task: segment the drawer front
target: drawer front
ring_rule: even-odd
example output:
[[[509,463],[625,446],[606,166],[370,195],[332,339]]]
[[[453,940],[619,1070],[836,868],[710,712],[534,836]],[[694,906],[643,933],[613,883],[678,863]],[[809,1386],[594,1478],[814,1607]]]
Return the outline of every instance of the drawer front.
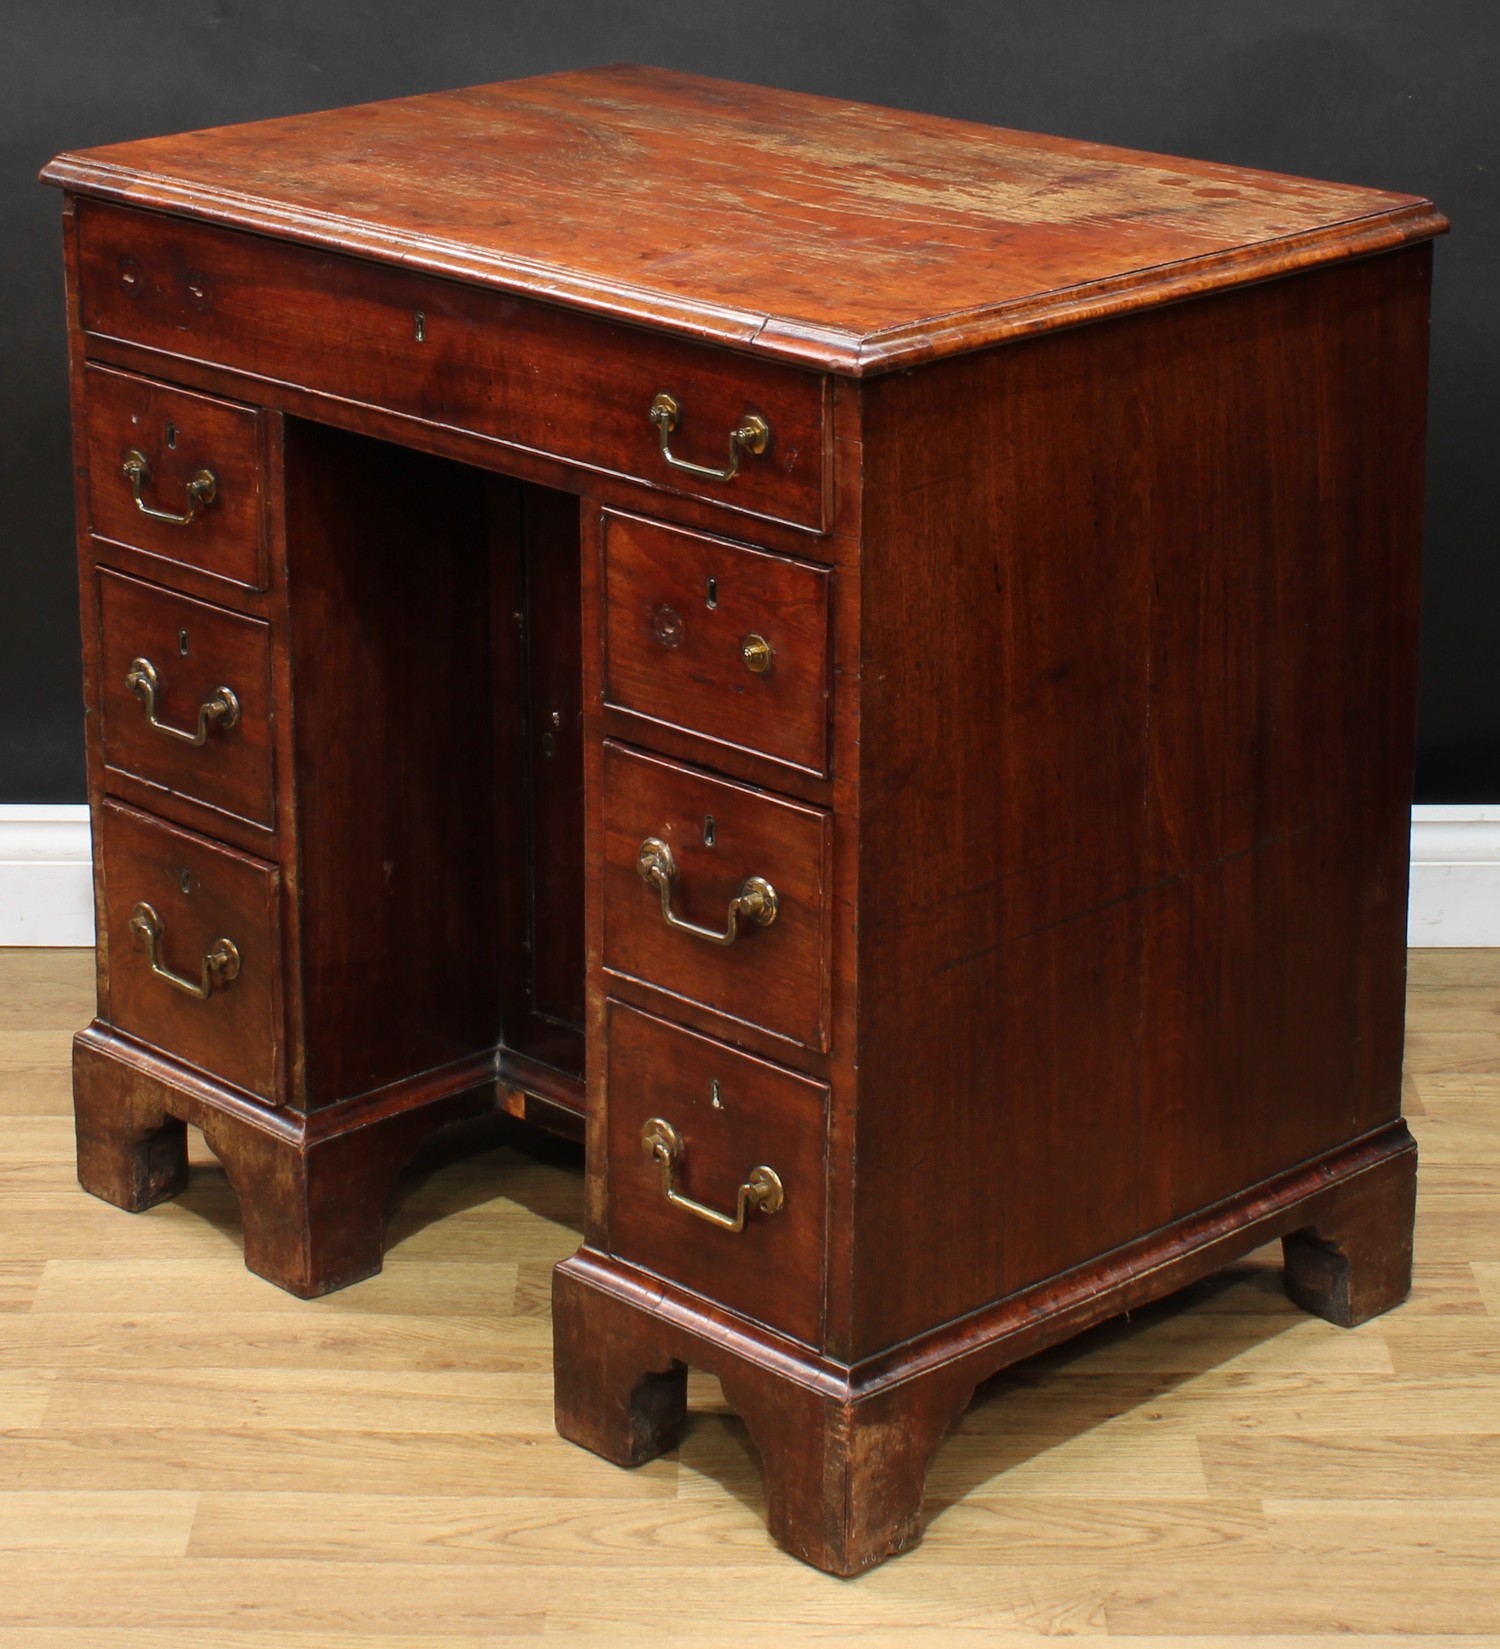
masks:
[[[91,366],[86,369],[84,414],[88,456],[89,519],[94,533],[251,589],[265,588],[257,412],[242,405],[164,385],[137,375]],[[203,476],[212,476],[212,501],[204,496]]]
[[[233,851],[120,804],[106,802],[98,825],[106,906],[101,917],[108,943],[108,1018],[119,1029],[274,1104],[279,1102],[282,1081],[276,908],[279,874],[276,867]]]
[[[184,796],[270,828],[273,822],[272,755],[270,737],[270,632],[269,625],[108,570],[98,575],[102,639],[100,697],[106,765]]]
[[[606,646],[605,703],[818,774],[827,773],[829,744],[829,575],[826,570],[720,539],[610,513],[604,523]]]
[[[86,330],[490,436],[546,455],[818,530],[825,528],[826,382],[821,375],[435,277],[234,231],[85,200],[78,216],[83,319]],[[728,467],[731,434],[752,414],[770,426],[763,453],[741,449],[738,474],[720,481],[687,474],[664,458],[651,405],[665,391],[680,408],[668,443],[674,457],[709,467]]]
[[[605,967],[823,1052],[828,1048],[829,1009],[831,822],[827,813],[609,743],[604,748],[603,950]],[[763,878],[775,893],[775,919],[763,924],[748,913],[732,920],[730,905],[751,878]],[[668,923],[660,883],[642,876],[642,862],[648,857],[668,883],[673,918],[719,935],[736,932],[733,943],[721,944]],[[665,846],[665,856],[645,844]]]
[[[610,1004],[607,1073],[609,1247],[616,1254],[811,1345],[819,1342],[826,1209],[825,1154],[828,1087],[615,1002]],[[740,1212],[740,1186],[749,1186],[742,1229],[734,1232],[705,1217],[705,1212],[734,1220]],[[699,1212],[667,1197],[669,1185],[674,1196],[699,1205]],[[771,1169],[772,1183],[755,1170]]]

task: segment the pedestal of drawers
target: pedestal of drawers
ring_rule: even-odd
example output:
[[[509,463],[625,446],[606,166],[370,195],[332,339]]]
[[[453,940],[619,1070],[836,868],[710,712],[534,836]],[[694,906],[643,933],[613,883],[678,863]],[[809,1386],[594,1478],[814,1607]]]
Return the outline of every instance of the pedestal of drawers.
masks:
[[[525,933],[531,874],[524,844],[512,850],[507,893],[498,861],[513,823],[498,794],[499,763],[524,769],[545,736],[559,772],[578,764],[576,645],[533,649],[539,669],[563,674],[556,727],[524,729],[509,711],[529,690],[494,640],[515,633],[515,570],[526,530],[514,487],[418,454],[287,418],[257,403],[86,360],[81,338],[75,382],[80,455],[80,546],[98,914],[99,1016],[77,1039],[75,1089],[81,1182],[102,1198],[137,1211],[182,1189],[188,1124],[200,1128],[238,1194],[248,1266],[297,1295],[316,1295],[379,1271],[393,1181],[434,1131],[501,1110],[576,1136],[581,1096],[567,1002],[540,1003],[561,1018],[544,1024],[513,961],[548,954]],[[575,627],[577,526],[529,528],[555,555]],[[576,997],[581,932],[562,944]],[[127,258],[116,273],[160,280],[160,270]],[[561,804],[577,814],[577,780],[561,782]]]
[[[790,641],[771,586],[736,626],[769,639],[793,700],[827,644],[831,718],[826,746],[808,718],[791,763],[778,719],[752,710],[769,683],[734,667],[736,634],[704,663],[718,559],[705,543],[663,558],[656,586],[615,565],[646,529],[605,516],[585,574],[590,914],[589,1214],[584,1249],[557,1269],[554,1299],[558,1423],[563,1434],[627,1466],[672,1446],[681,1429],[687,1365],[715,1372],[765,1458],[772,1532],[809,1563],[852,1575],[920,1538],[926,1462],[978,1384],[1006,1365],[1281,1237],[1292,1297],[1346,1326],[1397,1303],[1409,1285],[1416,1152],[1399,1114],[1408,794],[1427,254],[1416,251],[1229,293],[867,382],[837,402],[839,464],[858,500],[858,537],[824,539],[830,632],[806,620],[821,605],[814,579],[780,578],[801,625]],[[754,875],[788,891],[771,926],[721,913]],[[649,839],[669,842],[679,873],[668,912],[647,866]]]

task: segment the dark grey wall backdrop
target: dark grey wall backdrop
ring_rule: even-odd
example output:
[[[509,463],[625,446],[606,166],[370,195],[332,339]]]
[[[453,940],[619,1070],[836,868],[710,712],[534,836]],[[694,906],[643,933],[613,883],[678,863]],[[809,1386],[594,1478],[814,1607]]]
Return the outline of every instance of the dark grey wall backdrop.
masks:
[[[634,60],[1071,136],[1426,194],[1454,218],[1456,232],[1439,245],[1435,304],[1419,798],[1436,801],[1500,800],[1500,678],[1495,670],[1500,591],[1500,219],[1496,206],[1500,7],[1490,0],[888,0],[208,0],[26,0],[6,9],[0,69],[0,803],[82,800],[83,785],[57,194],[34,184],[35,171],[56,150],[610,61]]]

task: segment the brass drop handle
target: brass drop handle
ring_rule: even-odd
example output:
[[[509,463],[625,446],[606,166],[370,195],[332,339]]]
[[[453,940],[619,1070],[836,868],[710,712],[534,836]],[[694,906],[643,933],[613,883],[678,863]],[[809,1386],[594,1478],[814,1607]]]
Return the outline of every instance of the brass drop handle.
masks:
[[[149,476],[149,465],[143,453],[133,447],[126,454],[121,471],[131,484],[134,501],[138,510],[150,519],[182,526],[190,525],[197,516],[199,505],[207,507],[216,500],[218,483],[215,474],[207,468],[200,469],[186,485],[190,505],[185,513],[178,514],[148,505],[142,495],[142,489]]]
[[[670,437],[681,418],[681,405],[669,392],[660,392],[653,398],[649,412],[649,421],[657,427],[661,454],[673,468],[701,478],[724,481],[733,479],[739,471],[742,452],[747,451],[755,455],[763,454],[768,446],[771,432],[769,424],[757,414],[746,413],[739,426],[729,434],[729,462],[722,470],[677,458],[670,450]]]
[[[672,910],[672,900],[677,868],[670,846],[659,838],[649,837],[640,845],[637,868],[643,880],[659,889],[663,919],[669,927],[720,946],[731,946],[739,936],[741,918],[756,926],[768,926],[775,920],[779,909],[779,898],[772,884],[761,876],[744,878],[729,903],[725,929],[721,931],[686,921]]]
[[[148,725],[164,735],[200,748],[205,744],[211,726],[217,725],[227,730],[237,725],[241,712],[239,700],[232,690],[225,686],[216,687],[212,696],[199,706],[196,731],[185,731],[158,720],[156,712],[156,698],[159,687],[158,672],[149,659],[137,656],[131,663],[125,679],[126,687],[144,702]]]
[[[241,966],[240,952],[230,939],[220,937],[202,958],[200,979],[196,980],[174,973],[159,961],[159,947],[164,929],[158,913],[149,903],[141,902],[134,907],[129,923],[130,932],[144,943],[151,972],[198,1001],[207,1001],[217,985],[225,986],[239,976]]]
[[[669,1203],[722,1230],[738,1233],[744,1230],[748,1213],[755,1208],[769,1215],[781,1211],[785,1203],[784,1186],[775,1171],[765,1164],[753,1168],[738,1189],[735,1215],[729,1216],[683,1195],[674,1186],[675,1168],[685,1151],[681,1136],[666,1119],[652,1118],[642,1127],[641,1142],[644,1152],[660,1165],[663,1196]]]

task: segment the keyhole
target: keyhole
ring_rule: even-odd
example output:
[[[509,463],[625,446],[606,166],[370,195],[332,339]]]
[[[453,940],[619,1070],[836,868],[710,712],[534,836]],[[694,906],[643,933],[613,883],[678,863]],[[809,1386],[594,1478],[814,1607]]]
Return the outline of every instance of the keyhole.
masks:
[[[414,339],[419,343],[425,342],[425,312],[417,310],[414,315]]]
[[[191,893],[192,889],[192,882],[190,873],[187,869],[183,869],[180,874],[180,887],[183,894],[187,895]]]
[[[716,609],[718,602],[718,586],[716,577],[708,576],[706,582],[706,605],[711,610]]]
[[[719,1079],[711,1079],[710,1090],[711,1108],[723,1110],[724,1108],[721,1083]]]
[[[179,654],[184,657],[188,656],[189,650],[188,632],[184,629],[178,631],[178,640]]]
[[[172,450],[176,450],[178,432],[174,422],[168,420],[165,427],[165,438],[167,447]]]
[[[715,846],[716,822],[713,815],[706,815],[703,821],[702,838],[704,845],[711,847]]]

